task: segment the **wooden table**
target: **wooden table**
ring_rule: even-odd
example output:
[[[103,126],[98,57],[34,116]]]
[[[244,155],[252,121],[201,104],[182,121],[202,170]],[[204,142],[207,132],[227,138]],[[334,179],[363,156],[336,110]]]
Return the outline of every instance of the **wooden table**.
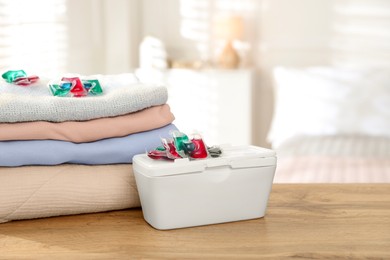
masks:
[[[362,258],[381,259],[390,259],[390,184],[318,184],[286,185],[274,184],[266,216],[260,219],[168,231],[155,230],[144,221],[140,209],[136,209],[96,214],[90,214],[11,222],[0,225],[0,258],[67,259],[109,259],[124,258],[129,259],[150,258],[199,259],[222,258],[238,259],[249,258],[253,259],[266,258],[295,258],[358,259]]]

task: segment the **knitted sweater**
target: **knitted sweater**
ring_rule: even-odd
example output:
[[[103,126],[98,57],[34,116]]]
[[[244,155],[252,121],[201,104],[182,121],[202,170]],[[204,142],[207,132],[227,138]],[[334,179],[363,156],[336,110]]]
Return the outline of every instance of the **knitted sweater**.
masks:
[[[92,119],[122,115],[134,112],[149,107],[159,105],[166,103],[168,96],[166,87],[153,85],[147,85],[139,83],[133,74],[122,74],[118,75],[99,75],[87,77],[98,79],[103,89],[103,95],[99,96],[91,96],[78,98],[70,97],[57,97],[52,95],[47,86],[49,79],[41,79],[36,83],[26,87],[9,84],[4,81],[0,81],[0,123],[8,122],[47,121],[55,122],[72,121],[83,121]]]

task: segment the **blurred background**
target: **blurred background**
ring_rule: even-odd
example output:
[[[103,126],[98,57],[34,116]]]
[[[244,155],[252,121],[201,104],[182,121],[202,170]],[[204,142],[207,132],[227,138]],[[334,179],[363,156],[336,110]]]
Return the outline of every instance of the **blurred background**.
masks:
[[[390,63],[390,2],[385,0],[216,0],[46,0],[0,0],[0,69],[15,68],[55,75],[69,71],[85,75],[136,72],[142,80],[167,84],[170,89],[170,104],[177,120],[176,125],[186,130],[197,129],[208,137],[211,142],[225,142],[253,144],[268,147],[272,146],[268,137],[275,109],[275,98],[274,69],[278,67],[299,68],[314,67],[350,68],[365,67],[387,67]],[[386,99],[381,103],[385,108],[390,106]],[[385,121],[389,118],[387,109]],[[387,127],[385,123],[377,127]]]

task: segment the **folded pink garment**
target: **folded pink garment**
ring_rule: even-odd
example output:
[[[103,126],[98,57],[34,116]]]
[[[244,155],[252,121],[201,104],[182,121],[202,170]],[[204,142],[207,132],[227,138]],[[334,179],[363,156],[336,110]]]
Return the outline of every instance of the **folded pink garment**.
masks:
[[[40,121],[17,123],[0,123],[0,141],[19,140],[60,140],[73,142],[77,143],[94,141],[107,138],[126,136],[135,133],[146,131],[165,126],[173,122],[175,116],[171,113],[169,105],[164,105],[156,106],[133,113],[121,116],[106,118],[102,118],[86,121],[69,121],[58,123],[44,121]]]

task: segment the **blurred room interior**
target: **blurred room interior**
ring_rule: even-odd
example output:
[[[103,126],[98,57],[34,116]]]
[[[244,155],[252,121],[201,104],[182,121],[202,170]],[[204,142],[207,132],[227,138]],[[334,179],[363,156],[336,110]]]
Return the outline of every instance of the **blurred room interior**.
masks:
[[[367,152],[367,145],[372,146],[376,157],[382,158],[385,171],[389,171],[390,101],[389,71],[390,59],[390,2],[385,0],[366,1],[362,0],[151,0],[36,0],[32,1],[14,0],[1,0],[0,29],[1,37],[0,54],[0,68],[16,67],[31,71],[53,75],[68,72],[85,75],[136,72],[141,81],[149,81],[168,85],[172,110],[175,114],[177,126],[187,130],[198,130],[213,142],[250,144],[276,148],[295,134],[313,136],[351,135],[347,142],[357,143],[362,136],[376,137],[360,146],[363,154]],[[389,175],[378,177],[380,181],[390,181]],[[304,143],[300,138],[292,142]]]

